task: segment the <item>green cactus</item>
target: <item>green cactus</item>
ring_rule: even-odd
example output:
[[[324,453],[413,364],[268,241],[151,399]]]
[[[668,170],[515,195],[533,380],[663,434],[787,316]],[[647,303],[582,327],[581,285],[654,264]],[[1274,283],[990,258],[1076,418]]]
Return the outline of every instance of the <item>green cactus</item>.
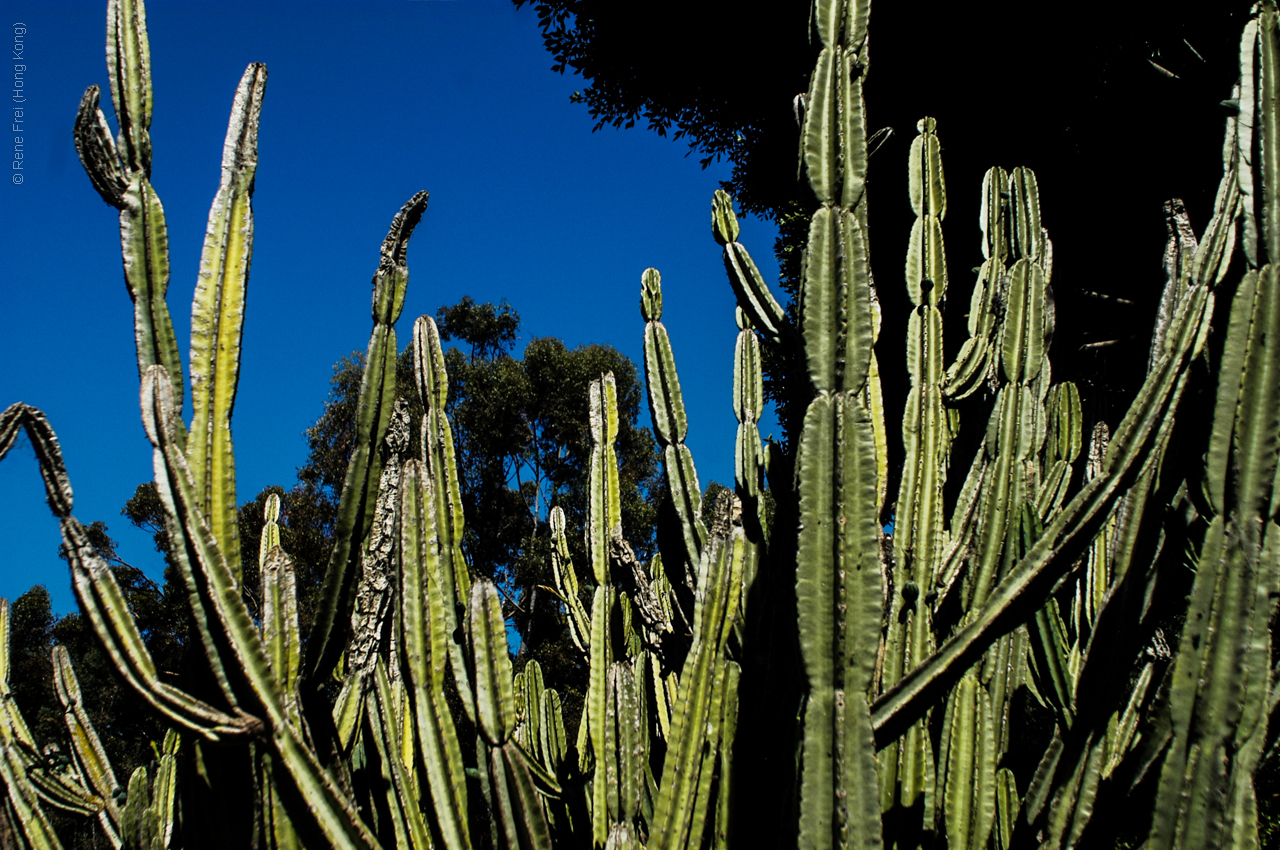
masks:
[[[671,346],[665,326],[661,323],[662,309],[661,276],[657,269],[646,269],[642,277],[641,314],[646,323],[644,334],[645,370],[650,409],[658,444],[662,447],[667,481],[677,513],[686,549],[685,557],[690,568],[696,568],[706,541],[707,531],[701,520],[701,492],[691,452],[684,444],[688,423]]]
[[[803,104],[800,163],[814,202],[795,319],[775,299],[743,244],[731,197],[715,193],[711,226],[738,302],[734,375],[735,489],[703,505],[656,269],[641,275],[648,396],[671,495],[674,549],[642,565],[620,532],[616,397],[610,374],[590,383],[591,459],[585,539],[592,581],[590,608],[580,595],[561,508],[550,511],[551,567],[571,637],[588,666],[588,688],[575,746],[566,733],[561,702],[533,661],[514,676],[496,585],[470,573],[462,546],[464,522],[439,331],[427,316],[413,326],[415,388],[424,407],[418,460],[395,384],[396,324],[406,295],[406,244],[427,203],[419,192],[393,220],[373,282],[373,322],[353,450],[318,615],[303,656],[292,561],[280,546],[278,497],[268,499],[260,549],[263,607],[256,623],[242,600],[231,424],[252,232],[251,196],[265,68],[250,65],[236,96],[193,309],[191,432],[183,426],[183,377],[164,296],[169,267],[163,212],[149,183],[151,83],[142,4],[110,0],[108,54],[119,138],[113,139],[91,87],[76,122],[76,143],[95,189],[119,211],[147,430],[177,565],[189,591],[201,683],[192,694],[161,681],[115,582],[72,514],[72,492],[55,434],[42,413],[19,402],[0,413],[0,458],[27,431],[67,548],[79,604],[123,678],[173,725],[152,772],[140,768],[121,789],[84,714],[66,651],[55,650],[57,685],[73,747],[65,765],[42,758],[8,691],[8,605],[1,600],[0,821],[24,848],[59,846],[44,805],[97,817],[112,845],[152,849],[218,843],[195,826],[203,804],[219,804],[268,847],[728,847],[763,840],[748,829],[772,818],[778,843],[814,848],[940,845],[953,848],[1111,846],[1123,807],[1152,798],[1148,847],[1258,846],[1255,773],[1273,739],[1268,722],[1278,701],[1270,633],[1280,592],[1280,311],[1276,11],[1268,2],[1247,24],[1214,216],[1198,239],[1178,202],[1168,204],[1167,278],[1144,386],[1116,428],[1092,422],[1085,473],[1076,475],[1086,430],[1078,388],[1052,381],[1052,252],[1033,172],[991,168],[981,186],[982,261],[969,304],[968,338],[948,366],[939,307],[949,281],[941,229],[948,203],[936,123],[923,118],[910,152],[907,193],[916,214],[904,274],[913,308],[906,343],[910,385],[893,546],[881,531],[888,481],[886,421],[878,380],[879,308],[869,267],[863,82],[868,71],[867,2],[816,0],[811,21],[821,47]],[[794,454],[760,440],[762,349],[772,345],[803,356],[812,392]],[[1032,777],[1014,773],[1013,710],[1024,691],[1052,711],[1055,735]],[[961,409],[988,422],[953,504],[945,486]],[[1206,435],[1178,405],[1212,373],[1214,414]],[[746,811],[758,788],[782,789],[774,811]],[[1228,281],[1238,225],[1246,272]],[[254,793],[219,795],[237,780]],[[1182,622],[1171,651],[1163,628]],[[778,511],[765,515],[766,479]],[[775,762],[794,743],[794,765]]]

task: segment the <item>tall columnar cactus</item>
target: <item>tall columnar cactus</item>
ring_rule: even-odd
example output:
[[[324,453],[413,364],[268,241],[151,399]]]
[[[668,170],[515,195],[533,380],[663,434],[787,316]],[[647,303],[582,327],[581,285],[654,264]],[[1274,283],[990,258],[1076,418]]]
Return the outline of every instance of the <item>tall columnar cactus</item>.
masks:
[[[487,847],[721,848],[763,840],[747,828],[774,818],[776,843],[814,848],[942,845],[964,848],[1111,846],[1119,813],[1151,799],[1150,848],[1257,847],[1255,772],[1275,736],[1271,630],[1280,593],[1280,313],[1276,10],[1266,3],[1247,26],[1214,215],[1198,239],[1179,202],[1168,205],[1167,279],[1143,388],[1119,425],[1093,424],[1084,476],[1075,475],[1085,431],[1079,390],[1050,380],[1052,252],[1032,171],[991,169],[981,185],[982,262],[970,303],[967,341],[947,366],[939,307],[949,282],[941,233],[947,202],[936,123],[924,118],[910,152],[908,193],[916,216],[906,266],[910,387],[892,548],[880,529],[889,487],[885,418],[875,368],[879,321],[866,236],[866,149],[861,86],[869,68],[866,0],[817,0],[811,21],[821,49],[802,106],[801,163],[812,206],[797,325],[774,297],[744,246],[729,196],[714,196],[711,226],[738,302],[734,376],[735,490],[702,503],[656,269],[643,272],[641,298],[649,398],[672,504],[662,557],[643,566],[621,533],[616,464],[617,403],[611,375],[590,383],[591,460],[585,540],[591,578],[589,608],[569,557],[564,510],[551,510],[552,573],[589,680],[576,746],[566,733],[560,698],[532,661],[514,676],[496,585],[469,572],[440,333],[426,316],[413,326],[415,387],[425,413],[417,436],[395,391],[396,324],[406,295],[406,244],[427,203],[416,194],[393,220],[373,282],[373,324],[335,542],[315,625],[302,655],[292,560],[280,546],[280,499],[268,499],[260,551],[262,614],[256,621],[243,602],[230,429],[252,235],[251,196],[265,69],[250,65],[236,95],[193,308],[191,429],[183,425],[183,379],[164,294],[169,270],[163,212],[149,181],[150,65],[142,3],[110,0],[108,53],[119,138],[113,139],[91,87],[76,122],[76,143],[94,186],[120,212],[125,273],[133,299],[143,412],[175,559],[192,604],[193,690],[162,681],[112,576],[72,514],[72,492],[55,434],[41,412],[18,402],[0,414],[0,457],[24,428],[35,448],[82,608],[122,677],[174,726],[153,771],[138,770],[121,789],[86,718],[65,650],[55,650],[57,685],[73,746],[67,758],[42,758],[9,693],[8,605],[0,600],[0,829],[24,847],[58,847],[45,804],[98,818],[113,846],[193,848],[250,835],[266,848]],[[762,346],[789,347],[806,363],[811,395],[794,455],[759,440]],[[1053,738],[1033,775],[1015,775],[1012,711],[1023,689],[1053,713]],[[960,409],[984,413],[987,425],[953,505],[944,486]],[[1212,424],[1199,430],[1179,401],[1195,391],[1213,393]],[[1227,283],[1239,225],[1246,273]],[[1218,292],[1232,290],[1219,317],[1220,339],[1210,334]],[[1205,388],[1192,364],[1206,354],[1215,380]],[[207,810],[224,812],[233,832],[217,834]],[[762,787],[782,792],[751,812]],[[766,471],[777,513],[764,512]]]
[[[869,704],[877,652],[882,601],[875,430],[863,396],[869,374],[874,324],[863,209],[867,154],[861,83],[867,71],[867,3],[817,3],[814,20],[822,47],[810,84],[802,134],[803,167],[820,206],[811,219],[802,288],[802,339],[815,398],[806,411],[795,467],[801,527],[796,557],[799,639],[809,690],[804,704],[798,840],[807,848],[881,845],[875,755]]]
[[[641,314],[646,323],[644,334],[645,369],[650,409],[657,441],[662,448],[667,482],[680,524],[687,563],[691,568],[698,564],[708,534],[701,518],[701,493],[692,455],[684,442],[689,426],[668,333],[661,321],[663,310],[660,272],[656,269],[647,269],[642,277]]]
[[[943,495],[952,437],[948,412],[943,407],[944,363],[941,304],[946,292],[947,274],[941,223],[946,213],[946,191],[935,121],[927,117],[918,123],[919,134],[911,146],[909,173],[910,199],[917,218],[912,228],[905,273],[909,297],[914,307],[908,324],[907,363],[912,383],[902,429],[906,460],[895,514],[894,557],[891,585],[893,594],[881,678],[882,687],[890,687],[934,649],[931,606],[945,542]],[[890,744],[880,756],[881,805],[886,811],[896,803],[911,809],[922,796],[926,820],[933,816],[934,754],[924,721],[909,730],[900,743]]]

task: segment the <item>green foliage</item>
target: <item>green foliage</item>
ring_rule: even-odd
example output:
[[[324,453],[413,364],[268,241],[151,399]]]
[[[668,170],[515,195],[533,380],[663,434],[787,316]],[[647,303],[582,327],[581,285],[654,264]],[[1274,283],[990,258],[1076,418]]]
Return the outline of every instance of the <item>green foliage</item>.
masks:
[[[591,0],[515,0],[516,6],[531,5],[536,11],[545,46],[553,58],[552,70],[563,74],[569,68],[587,83],[571,97],[586,106],[597,130],[605,126],[630,127],[639,122],[663,136],[688,140],[690,149],[702,153],[704,166],[725,156],[733,165],[733,178],[727,187],[755,212],[770,210],[794,196],[794,123],[790,100],[803,88],[812,63],[812,49],[805,37],[807,11],[803,3],[780,7],[763,16],[726,15],[713,3],[654,3],[631,6]],[[754,60],[737,66],[727,78],[720,57],[706,47],[710,39],[720,39]],[[679,16],[681,27],[670,27],[673,16]]]

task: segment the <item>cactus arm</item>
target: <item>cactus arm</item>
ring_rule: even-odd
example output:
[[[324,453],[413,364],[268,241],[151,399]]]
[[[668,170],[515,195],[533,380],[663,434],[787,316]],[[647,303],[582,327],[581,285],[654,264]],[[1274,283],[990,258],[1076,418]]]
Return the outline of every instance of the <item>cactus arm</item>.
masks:
[[[472,845],[467,827],[468,804],[464,768],[453,718],[445,704],[445,674],[453,650],[444,609],[454,610],[452,592],[446,596],[440,576],[446,572],[440,561],[434,499],[431,490],[431,478],[423,462],[411,459],[405,466],[400,494],[401,618],[403,657],[411,687],[410,696],[429,789],[436,813],[436,823],[446,848],[464,850]]]
[[[968,396],[981,386],[984,378],[993,378],[997,348],[996,335],[1002,325],[999,298],[1005,285],[1006,261],[1009,251],[1008,231],[1011,225],[1010,218],[1017,213],[1012,208],[1021,198],[1012,198],[1009,174],[999,167],[993,167],[984,175],[979,223],[983,235],[982,246],[983,261],[971,296],[968,323],[969,339],[964,343],[955,363],[948,367],[944,392],[949,399],[960,400]]]
[[[1268,546],[1265,537],[1274,535],[1272,492],[1280,450],[1280,402],[1274,390],[1280,376],[1280,276],[1273,265],[1245,275],[1233,301],[1215,411],[1207,476],[1221,512],[1213,518],[1197,561],[1196,576],[1174,670],[1170,699],[1173,739],[1161,773],[1151,837],[1153,847],[1208,846],[1225,841],[1224,820],[1231,802],[1225,788],[1237,787],[1236,795],[1252,793],[1241,787],[1255,768],[1261,745],[1251,740],[1257,735],[1270,689],[1270,641],[1267,627],[1274,607],[1271,595],[1278,580],[1274,544]]]
[[[241,579],[234,458],[231,436],[231,418],[239,375],[241,344],[253,234],[252,194],[257,163],[257,138],[267,73],[264,65],[257,63],[248,66],[237,89],[224,146],[221,181],[210,211],[192,308],[190,370],[193,416],[187,453],[197,489],[205,494],[202,505],[222,550],[237,579]]]
[[[144,425],[155,449],[158,491],[171,520],[171,531],[180,562],[184,557],[195,562],[187,580],[196,580],[196,603],[208,610],[217,648],[236,664],[224,668],[238,677],[232,688],[249,692],[265,714],[262,719],[274,750],[306,804],[306,812],[290,813],[300,819],[309,818],[337,848],[373,847],[375,842],[333,780],[326,775],[297,728],[289,720],[281,687],[272,673],[264,646],[241,598],[239,588],[199,508],[199,498],[187,468],[185,456],[173,439],[172,423],[176,417],[168,391],[167,377],[159,367],[150,367],[143,388]]]
[[[392,817],[398,847],[407,847],[413,850],[430,850],[431,842],[411,782],[401,758],[400,732],[396,717],[391,684],[382,661],[379,657],[373,664],[373,698],[367,701],[367,715],[379,758],[390,781],[390,786],[386,790],[387,805]]]
[[[504,802],[500,809],[500,813],[511,818],[509,824],[514,827],[516,842],[508,845],[513,848],[529,848],[533,850],[552,850],[551,836],[541,802],[541,796],[534,783],[533,763],[524,756],[516,742],[512,740],[502,747],[491,752],[491,765],[502,770],[502,782],[505,787]],[[508,827],[507,836],[510,843],[513,831]]]
[[[121,813],[111,796],[119,786],[103,746],[82,704],[82,694],[65,646],[55,646],[52,652],[55,691],[64,710],[64,717],[79,772],[88,779],[92,789],[104,802],[98,817],[108,837],[118,837]]]
[[[644,340],[646,383],[655,435],[664,453],[664,468],[676,511],[679,517],[689,564],[698,565],[707,534],[701,519],[701,493],[692,456],[684,442],[687,429],[687,420],[678,377],[667,331],[661,322],[662,310],[661,279],[658,270],[650,268],[643,272],[641,310],[645,323]]]
[[[552,536],[551,560],[554,580],[560,597],[565,604],[568,614],[566,622],[572,639],[579,650],[586,654],[590,652],[591,619],[585,609],[579,596],[579,585],[569,551],[565,531],[565,518],[563,510],[559,505],[551,509],[549,521]]]
[[[27,779],[25,767],[15,747],[7,743],[0,743],[0,784],[7,793],[7,803],[10,811],[15,814],[19,832],[14,833],[17,839],[26,842],[20,846],[21,850],[61,850],[61,845],[51,824],[41,806],[35,789]]]
[[[163,208],[157,195],[146,178],[134,175],[125,196],[125,205],[120,214],[120,227],[125,276],[135,307],[135,344],[138,351],[139,377],[152,365],[161,365],[169,372],[176,404],[182,400],[182,370],[172,320],[164,299],[170,273],[167,231]]]
[[[1070,777],[1061,794],[1051,801],[1045,823],[1046,845],[1057,847],[1074,847],[1090,820],[1106,754],[1105,736],[1095,739],[1091,736],[1080,750],[1080,758],[1069,770]],[[1063,774],[1065,765],[1061,761],[1057,769]]]
[[[151,147],[148,133],[152,114],[152,89],[150,73],[150,57],[144,5],[133,0],[110,0],[108,7],[107,59],[112,98],[120,115],[120,145],[124,150],[124,160],[131,171],[150,174]]]
[[[210,737],[232,737],[252,731],[255,723],[243,713],[229,714],[190,697],[178,690],[159,681],[155,666],[108,566],[96,555],[82,525],[71,516],[73,494],[56,435],[42,412],[23,403],[15,403],[0,414],[0,460],[13,444],[18,426],[25,429],[36,453],[51,510],[58,519],[72,569],[73,588],[82,607],[116,667],[141,695],[157,709],[176,722]]]
[[[733,662],[727,662],[717,667],[714,691],[719,697],[708,719],[708,726],[694,798],[693,810],[686,846],[691,846],[706,830],[711,799],[711,791],[720,754],[731,742],[723,742],[724,715],[728,702],[728,688],[738,683],[736,677],[731,678],[731,673],[736,673],[737,665]]]
[[[445,412],[449,384],[438,330],[433,319],[424,315],[417,319],[414,326],[414,359],[415,381],[424,409],[422,432],[422,457],[436,483],[433,489],[436,501],[437,531],[441,557],[453,576],[449,581],[457,587],[460,603],[470,596],[470,580],[461,548],[464,522],[452,432]]]
[[[489,579],[480,579],[472,587],[469,626],[474,656],[476,708],[481,733],[488,756],[492,799],[510,850],[527,847],[544,850],[550,847],[549,834],[539,797],[534,787],[529,765],[512,736],[516,722],[516,706],[504,624],[496,588]]]
[[[809,406],[800,449],[800,510],[803,518],[797,560],[797,595],[801,646],[810,688],[804,719],[804,752],[820,754],[806,760],[801,789],[801,846],[828,847],[837,831],[854,830],[851,839],[870,847],[878,842],[879,834],[856,834],[878,818],[879,802],[867,703],[879,638],[880,609],[879,532],[876,510],[877,472],[871,423],[857,396],[820,397]],[[839,465],[841,474],[836,483],[820,474]],[[839,754],[835,759],[821,757],[830,751]]]
[[[1273,4],[1263,8],[1258,18],[1258,64],[1260,72],[1257,123],[1261,128],[1260,163],[1258,167],[1262,186],[1261,206],[1268,262],[1280,262],[1280,188],[1280,106],[1277,102],[1278,83],[1280,79],[1280,40],[1277,36],[1277,12]]]
[[[517,723],[513,734],[517,741],[527,750],[537,755],[538,739],[535,724],[541,719],[538,706],[541,696],[541,670],[536,661],[531,659],[534,669],[530,670],[527,663],[525,669],[515,674],[513,681],[516,709]]]
[[[621,535],[621,515],[617,471],[617,459],[614,444],[618,430],[618,419],[615,380],[611,372],[590,384],[590,425],[592,437],[592,448],[589,471],[588,498],[588,527],[586,531],[586,545],[597,585],[609,584],[609,562],[610,544],[614,537]]]
[[[722,704],[723,712],[719,722],[721,739],[724,743],[718,747],[719,761],[717,767],[719,780],[717,799],[715,805],[715,821],[714,830],[715,850],[727,850],[733,838],[732,828],[733,770],[733,745],[736,739],[739,704],[740,666],[734,662],[727,662],[726,667],[725,699]]]
[[[866,387],[864,391],[864,404],[871,418],[877,459],[877,517],[882,516],[888,488],[888,434],[886,425],[882,386],[877,356],[873,347],[878,340],[881,328],[881,310],[875,288],[868,268],[868,283],[873,314],[873,332]]]
[[[1028,384],[1036,378],[1042,365],[1044,350],[1044,301],[1045,283],[1040,265],[1023,258],[1015,263],[1011,273],[1001,340],[1001,363],[1006,380],[1012,383]]]
[[[228,713],[193,698],[178,689],[161,682],[153,661],[134,622],[125,600],[108,566],[96,557],[83,527],[69,516],[61,521],[62,536],[70,556],[74,590],[82,610],[86,613],[100,642],[111,658],[114,666],[144,699],[173,722],[213,740],[222,740],[252,733],[258,724],[243,712]]]
[[[737,241],[740,229],[733,207],[733,200],[724,190],[716,190],[712,203],[712,232],[715,239],[724,249],[724,265],[740,308],[747,314],[748,320],[770,339],[777,340],[782,338],[788,326],[784,310],[770,291],[758,268],[743,245]]]
[[[61,520],[62,536],[70,556],[74,590],[82,610],[86,613],[100,642],[111,658],[114,666],[144,699],[173,722],[214,740],[226,739],[252,733],[257,723],[242,712],[228,713],[189,696],[178,689],[161,682],[156,668],[109,567],[96,556],[83,527],[71,517]]]
[[[434,649],[437,631],[446,639],[456,687],[468,718],[473,724],[475,700],[472,693],[467,654],[461,642],[462,630],[458,612],[469,604],[471,582],[467,564],[462,553],[463,515],[452,433],[445,411],[448,383],[438,329],[430,316],[421,316],[415,323],[413,340],[415,383],[424,408],[422,424],[422,454],[431,482],[423,491],[433,500],[428,512],[432,519],[439,563],[438,571],[431,574],[436,592],[431,595],[432,621],[445,623],[433,632],[433,664],[446,657]]]
[[[801,147],[802,164],[810,185],[820,204],[829,204],[835,201],[839,178],[839,121],[836,88],[838,72],[835,67],[837,47],[831,47],[835,37],[825,41],[811,76],[804,119]]]
[[[631,666],[622,662],[615,662],[610,669],[611,710],[609,720],[615,749],[605,761],[616,770],[615,781],[611,782],[611,798],[616,789],[616,809],[612,814],[615,825],[622,824],[631,829],[639,811],[644,771],[641,757],[645,751],[639,740],[644,733],[643,716],[639,703],[641,693]]]
[[[948,747],[939,754],[939,772],[946,775],[938,784],[944,788],[943,807],[949,848],[985,849],[995,818],[996,746],[992,699],[975,674],[970,671],[950,694],[943,738]]]
[[[107,203],[121,210],[125,204],[124,197],[128,187],[128,181],[121,166],[117,149],[104,115],[99,106],[101,89],[96,85],[91,85],[85,90],[77,115],[74,131],[74,139],[78,154],[95,188]]]
[[[176,754],[181,742],[180,735],[173,729],[166,732],[155,778],[152,786],[151,819],[156,826],[154,847],[165,850],[171,846],[175,823],[176,778],[177,774]]]
[[[762,374],[760,360],[759,342],[740,309],[738,313],[740,330],[735,346],[734,375],[734,412],[739,424],[735,444],[735,480],[740,498],[753,504],[759,498],[763,474],[763,454],[757,422],[763,405]]]
[[[124,817],[124,838],[130,847],[149,847],[152,839],[150,827],[153,826],[145,815],[150,805],[150,798],[146,768],[139,766],[132,774],[127,785],[126,797],[128,802]]]
[[[567,753],[567,735],[563,720],[562,701],[557,691],[548,689],[542,702],[543,719],[541,725],[542,740],[541,749],[544,755],[544,765],[553,775],[557,775]]]
[[[91,85],[82,100],[75,127],[76,148],[91,180],[106,202],[120,210],[120,230],[125,279],[135,307],[135,338],[140,379],[150,365],[162,365],[170,376],[177,407],[182,407],[183,381],[177,343],[165,298],[169,277],[168,239],[163,208],[150,182],[151,146],[148,132],[152,109],[149,51],[143,4],[132,0],[112,0],[108,5],[107,58],[112,101],[120,128],[119,142],[113,142],[102,111],[98,107],[99,89]]]
[[[0,461],[4,458],[15,441],[18,428],[24,429],[36,454],[46,494],[46,501],[54,515],[61,519],[70,515],[73,503],[73,492],[56,435],[42,411],[19,402],[11,405],[0,416],[3,425],[0,429],[7,437],[0,446]]]
[[[371,334],[357,407],[356,438],[346,473],[335,526],[335,543],[325,575],[305,658],[305,678],[310,691],[319,687],[336,664],[350,630],[349,616],[360,570],[360,545],[373,521],[372,509],[381,472],[377,451],[388,426],[395,393],[395,362],[397,350],[394,324],[402,308],[408,278],[407,243],[427,206],[427,192],[416,193],[398,212],[382,245],[379,266],[373,281],[373,310],[374,330]]]
[[[288,712],[296,725],[301,725],[301,717],[297,696],[297,686],[300,667],[301,642],[297,615],[296,578],[292,558],[280,548],[278,523],[280,503],[278,494],[270,494],[265,508],[266,522],[263,529],[260,547],[260,570],[262,589],[262,638],[268,654],[272,671],[284,694]]]
[[[712,537],[700,564],[692,642],[681,673],[679,697],[673,711],[669,746],[651,828],[651,845],[657,847],[679,847],[700,845],[706,817],[707,793],[699,793],[702,774],[715,768],[715,741],[711,740],[712,733],[719,734],[715,718],[720,716],[725,693],[725,664],[723,653],[740,597],[743,565],[747,543],[741,529],[735,529],[727,539]]]
[[[1274,463],[1269,456],[1277,439],[1277,406],[1267,401],[1280,377],[1270,335],[1276,332],[1277,273],[1272,267],[1257,275],[1246,276],[1235,298],[1224,352],[1207,473],[1213,508],[1219,513],[1226,513],[1225,493],[1229,477],[1234,485],[1234,496],[1244,512],[1266,517],[1275,475]]]
[[[814,213],[809,231],[804,280],[804,297],[802,306],[804,345],[810,379],[817,392],[830,392],[837,387],[837,348],[841,331],[840,289],[837,277],[843,247],[838,228],[845,223],[839,211],[824,206]]]
[[[103,816],[105,800],[87,788],[74,771],[71,776],[57,774],[50,771],[35,769],[37,763],[29,762],[26,768],[26,779],[31,785],[40,799],[54,807],[70,813],[85,816]],[[113,843],[118,843],[118,833],[104,827],[104,832]]]
[[[1056,599],[1051,598],[1035,614],[1028,627],[1039,686],[1038,691],[1047,697],[1058,716],[1059,725],[1065,729],[1072,728],[1075,714],[1075,680],[1070,671],[1068,659],[1069,649],[1065,626],[1061,620]]]
[[[469,620],[470,636],[475,655],[475,689],[479,727],[486,742],[492,747],[499,747],[509,739],[515,724],[515,700],[504,626],[496,588],[485,578],[473,585]]]
[[[916,219],[910,237],[905,272],[908,295],[915,307],[908,324],[907,361],[912,383],[903,423],[904,469],[897,505],[894,541],[894,597],[889,622],[882,682],[887,688],[927,657],[933,647],[931,608],[924,600],[930,597],[941,569],[946,536],[942,507],[952,430],[943,406],[942,316],[939,307],[948,282],[940,221],[946,207],[945,186],[935,120],[928,117],[919,120],[908,163],[908,184]],[[883,804],[888,805],[898,784],[901,805],[910,808],[929,788],[935,769],[922,725],[911,729],[897,751],[892,749],[880,755]]]
[[[607,757],[606,737],[608,702],[607,677],[613,658],[610,622],[615,595],[612,585],[600,584],[595,591],[592,608],[591,652],[587,694],[580,729],[580,740],[585,729],[586,739],[579,741],[580,760],[589,754],[584,750],[584,743],[595,763],[595,774],[590,784],[589,795],[593,828],[593,839],[596,845],[603,845],[607,839],[608,826],[607,807],[607,787],[604,779],[605,763]]]
[[[906,460],[895,526],[895,562],[908,569],[901,578],[915,582],[923,594],[930,592],[937,561],[937,541],[941,533],[941,489],[945,480],[945,466],[950,441],[941,404],[942,355],[942,325],[938,306],[946,287],[946,274],[942,243],[939,209],[945,210],[945,192],[933,118],[922,119],[917,126],[921,134],[913,141],[909,183],[918,218],[913,227],[906,268],[907,290],[916,309],[909,322],[908,367],[913,380],[903,430]]]
[[[218,545],[203,533],[209,530],[203,516],[203,491],[193,490],[195,502],[179,507],[174,493],[181,493],[184,484],[191,483],[185,458],[178,464],[165,455],[167,447],[181,453],[178,429],[169,423],[180,419],[180,413],[173,408],[168,386],[159,387],[157,381],[168,380],[161,367],[148,368],[142,385],[141,402],[143,423],[153,447],[153,465],[157,490],[166,509],[166,527],[171,539],[170,552],[183,578],[194,625],[211,672],[223,700],[234,710],[241,709],[240,702],[244,695],[232,681],[234,658],[217,611],[217,605],[211,585],[216,579],[203,566],[216,560],[224,562]],[[211,547],[211,552],[200,552],[202,546]],[[235,604],[243,609],[242,599]]]

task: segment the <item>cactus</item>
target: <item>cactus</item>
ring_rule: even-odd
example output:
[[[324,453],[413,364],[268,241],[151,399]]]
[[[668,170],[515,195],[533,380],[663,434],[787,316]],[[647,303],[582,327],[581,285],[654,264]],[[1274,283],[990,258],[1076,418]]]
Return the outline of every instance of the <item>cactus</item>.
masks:
[[[157,752],[158,763],[153,771],[138,766],[126,787],[119,785],[102,743],[83,706],[80,687],[66,649],[56,645],[52,652],[55,692],[62,706],[70,743],[70,755],[63,753],[57,744],[49,743],[42,758],[10,692],[8,677],[9,668],[10,608],[8,600],[0,598],[0,698],[4,712],[0,736],[3,760],[0,770],[8,821],[16,819],[22,832],[6,834],[20,847],[44,850],[61,846],[44,809],[44,805],[76,815],[96,815],[110,846],[127,850],[167,850],[171,845],[175,826],[176,754],[181,737],[171,729]]]
[[[162,683],[113,578],[78,524],[59,444],[43,413],[19,402],[0,413],[0,457],[24,428],[35,448],[82,608],[121,676],[173,725],[153,771],[139,769],[121,789],[85,716],[65,650],[55,650],[57,685],[73,746],[67,760],[43,760],[8,691],[8,603],[0,602],[6,652],[0,655],[0,821],[23,847],[58,847],[45,805],[97,817],[113,846],[157,848],[227,843],[197,826],[213,803],[266,847],[726,847],[766,840],[748,830],[771,819],[776,843],[815,848],[943,845],[953,848],[1110,846],[1120,811],[1151,799],[1148,847],[1258,846],[1255,773],[1274,738],[1271,628],[1280,591],[1280,401],[1272,390],[1280,373],[1280,202],[1275,193],[1277,11],[1265,3],[1247,25],[1214,216],[1197,238],[1178,202],[1168,204],[1167,278],[1143,387],[1117,427],[1092,422],[1084,476],[1076,475],[1086,429],[1077,387],[1052,381],[1052,249],[1033,172],[991,168],[980,190],[981,263],[971,298],[967,339],[947,364],[939,305],[950,287],[942,236],[947,200],[937,122],[921,119],[908,162],[908,195],[916,215],[904,274],[913,308],[906,343],[910,378],[893,546],[882,531],[888,482],[886,417],[878,383],[879,308],[869,266],[863,82],[868,71],[868,5],[860,0],[816,0],[812,23],[821,47],[803,104],[800,165],[813,201],[797,319],[784,312],[750,257],[728,194],[713,196],[712,226],[736,300],[734,491],[702,504],[657,269],[642,273],[641,309],[650,406],[672,502],[661,556],[641,565],[620,530],[613,376],[590,384],[591,464],[585,537],[592,583],[586,606],[568,551],[564,511],[550,511],[551,566],[569,632],[590,673],[576,745],[569,745],[560,698],[533,661],[513,674],[496,585],[469,572],[440,334],[428,316],[413,325],[414,387],[425,410],[414,458],[404,400],[395,398],[396,323],[406,295],[406,244],[427,203],[415,194],[393,220],[373,282],[373,319],[353,450],[318,615],[303,656],[291,558],[280,546],[280,500],[268,499],[260,549],[263,607],[256,623],[242,600],[231,425],[252,233],[251,197],[265,68],[250,65],[236,94],[193,307],[191,428],[183,426],[183,377],[164,297],[169,270],[163,212],[149,181],[150,67],[142,3],[110,0],[108,51],[119,138],[113,139],[91,87],[76,122],[76,143],[95,189],[120,212],[125,274],[133,300],[143,419],[196,631],[194,689]],[[772,345],[803,356],[812,392],[794,454],[760,440],[761,350]],[[1055,733],[1032,776],[1017,775],[1011,717],[1023,690],[1052,713]],[[987,425],[953,505],[945,485],[960,417],[979,415]],[[1179,403],[1202,388],[1215,399],[1210,427],[1200,430]],[[1245,272],[1229,276],[1238,241]],[[1163,629],[1182,618],[1172,651]],[[766,479],[778,511],[765,512]]]
[[[46,850],[62,847],[41,801],[82,814],[97,814],[103,811],[106,802],[90,789],[77,765],[68,764],[69,771],[56,770],[42,771],[41,758],[34,739],[13,698],[10,683],[10,605],[7,599],[0,598],[0,790],[5,795],[0,807],[0,828],[22,849]],[[4,419],[0,417],[0,451],[12,440],[6,432]]]

